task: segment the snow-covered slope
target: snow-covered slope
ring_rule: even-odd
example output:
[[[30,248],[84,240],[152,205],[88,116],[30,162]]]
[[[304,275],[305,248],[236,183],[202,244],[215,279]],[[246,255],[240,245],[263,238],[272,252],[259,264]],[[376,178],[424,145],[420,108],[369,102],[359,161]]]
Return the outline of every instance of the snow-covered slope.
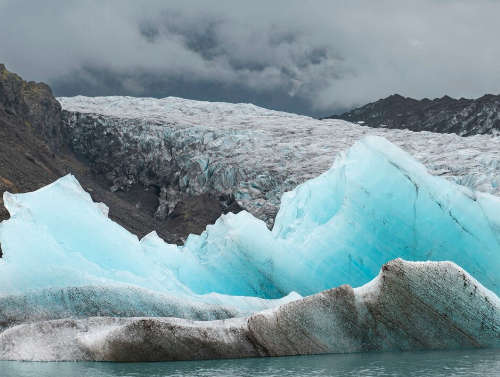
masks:
[[[482,135],[463,138],[451,134],[417,133],[404,130],[373,129],[338,120],[317,120],[292,114],[268,110],[247,104],[235,104],[193,101],[170,97],[163,99],[120,97],[91,97],[58,98],[65,112],[65,121],[74,149],[89,158],[92,164],[105,172],[114,185],[112,189],[126,189],[136,182],[156,186],[161,190],[158,217],[163,218],[181,196],[207,193],[226,201],[233,196],[251,213],[271,225],[279,206],[281,195],[295,186],[328,170],[337,154],[367,134],[382,136],[411,154],[423,163],[432,174],[444,176],[452,181],[483,192],[498,194],[500,182],[500,138]]]

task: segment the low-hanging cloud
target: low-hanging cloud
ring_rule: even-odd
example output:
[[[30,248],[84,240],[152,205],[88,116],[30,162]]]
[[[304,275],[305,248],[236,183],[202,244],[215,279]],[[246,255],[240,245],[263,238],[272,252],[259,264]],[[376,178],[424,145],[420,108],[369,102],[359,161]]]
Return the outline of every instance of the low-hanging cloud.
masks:
[[[396,93],[417,98],[449,95],[455,97],[477,97],[487,93],[500,94],[500,26],[497,19],[500,12],[500,1],[488,0],[355,1],[215,1],[105,0],[0,0],[0,61],[26,78],[49,82],[57,95],[127,95],[160,97],[170,95],[196,99],[254,103],[266,107],[318,116],[339,112]]]

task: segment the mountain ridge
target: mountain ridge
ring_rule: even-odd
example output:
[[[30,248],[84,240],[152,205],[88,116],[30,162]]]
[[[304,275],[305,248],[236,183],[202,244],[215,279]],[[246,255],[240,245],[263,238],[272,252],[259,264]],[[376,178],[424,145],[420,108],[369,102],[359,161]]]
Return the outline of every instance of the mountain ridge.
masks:
[[[500,134],[500,95],[486,94],[476,99],[468,99],[464,98],[454,99],[446,95],[432,100],[426,98],[419,100],[397,94],[393,95],[365,105],[340,115],[334,115],[321,119],[340,119],[355,123],[359,123],[374,128],[407,129],[413,131],[426,131],[442,133],[453,133],[463,136],[470,136],[478,134],[491,134],[496,135]]]

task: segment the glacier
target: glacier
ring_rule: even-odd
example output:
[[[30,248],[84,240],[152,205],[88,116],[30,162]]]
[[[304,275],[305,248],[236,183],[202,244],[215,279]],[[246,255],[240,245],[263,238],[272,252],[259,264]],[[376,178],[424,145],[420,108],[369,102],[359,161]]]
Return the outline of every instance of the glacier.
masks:
[[[272,227],[283,193],[292,190],[299,184],[316,177],[329,169],[336,155],[367,135],[384,137],[422,162],[431,174],[441,176],[475,190],[498,195],[500,184],[500,138],[484,135],[466,137],[428,132],[412,132],[407,130],[375,129],[339,120],[319,120],[293,114],[269,110],[252,105],[197,101],[171,97],[161,99],[125,97],[77,97],[58,98],[63,108],[65,130],[72,148],[90,161],[94,169],[105,173],[113,190],[128,191],[133,185],[156,186],[161,192],[155,217],[163,219],[184,196],[205,194],[218,198],[233,198],[246,210]]]
[[[0,261],[0,339],[0,359],[26,359],[49,360],[60,359],[147,360],[145,342],[157,330],[162,355],[151,353],[154,360],[184,359],[188,356],[174,356],[172,335],[180,325],[180,343],[193,345],[208,335],[214,346],[225,345],[216,355],[235,357],[374,350],[441,348],[460,346],[492,346],[498,344],[500,245],[500,198],[456,184],[442,177],[431,175],[420,162],[382,137],[366,136],[338,156],[330,170],[284,194],[272,231],[263,221],[246,212],[224,215],[199,236],[190,234],[184,246],[168,245],[153,232],[141,240],[109,219],[106,205],[94,202],[71,174],[35,192],[23,194],[4,193],[4,202],[12,217],[0,224],[0,241],[5,255]],[[301,333],[319,338],[301,349],[302,339],[287,348],[283,337]],[[396,283],[386,288],[388,271],[397,271]],[[429,328],[430,320],[444,325],[448,333]],[[321,304],[325,300],[334,302],[323,314]],[[209,354],[192,352],[195,358],[213,357]],[[33,342],[48,346],[44,355]],[[348,337],[340,342],[334,335],[340,332]],[[384,325],[380,323],[390,315],[397,316]],[[402,309],[410,303],[414,314]],[[341,314],[346,305],[354,310]],[[354,313],[360,316],[356,321],[348,316]],[[67,354],[61,350],[69,344]],[[470,338],[458,336],[466,332]]]

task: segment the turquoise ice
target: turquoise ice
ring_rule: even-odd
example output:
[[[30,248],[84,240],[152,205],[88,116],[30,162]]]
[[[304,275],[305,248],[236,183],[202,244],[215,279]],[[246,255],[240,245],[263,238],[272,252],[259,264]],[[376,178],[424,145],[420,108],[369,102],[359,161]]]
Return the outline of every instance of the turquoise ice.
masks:
[[[398,257],[411,261],[452,261],[461,266],[492,291],[500,293],[500,199],[454,184],[443,178],[429,175],[422,164],[383,138],[370,136],[363,139],[337,158],[331,169],[322,175],[303,184],[283,196],[273,230],[269,233],[263,224],[246,213],[224,217],[200,236],[191,236],[183,248],[204,261],[202,272],[191,277],[186,269],[179,268],[179,279],[201,294],[213,290],[229,294],[258,295],[265,297],[278,297],[291,291],[306,295],[344,284],[359,287],[374,278],[384,263]],[[213,282],[209,287],[205,281]]]
[[[0,224],[0,239],[5,256],[0,261],[0,296],[28,294],[34,290],[92,286],[121,287],[125,290],[131,286],[202,303],[230,305],[247,312],[274,306],[279,302],[258,299],[277,299],[292,293],[285,301],[307,295],[344,284],[360,286],[372,280],[387,261],[400,257],[410,261],[453,261],[498,295],[500,291],[500,198],[476,192],[427,173],[422,164],[383,138],[368,136],[337,157],[331,170],[285,194],[272,231],[264,223],[246,212],[224,215],[199,236],[191,235],[183,247],[167,244],[152,233],[140,240],[108,218],[105,206],[94,203],[72,175],[67,176],[33,193],[3,196],[12,218]]]

